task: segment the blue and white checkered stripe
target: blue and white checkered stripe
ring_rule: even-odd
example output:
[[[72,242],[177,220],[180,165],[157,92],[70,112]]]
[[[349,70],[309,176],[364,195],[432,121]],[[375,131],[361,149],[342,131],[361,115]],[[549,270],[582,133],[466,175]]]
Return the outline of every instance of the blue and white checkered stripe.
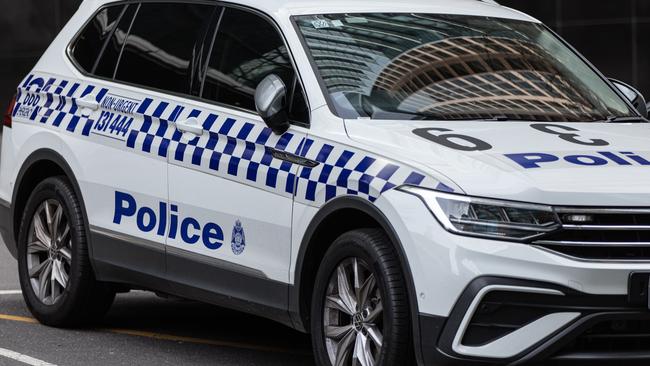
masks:
[[[297,201],[318,206],[340,196],[348,195],[361,197],[373,202],[384,192],[403,184],[423,186],[448,191],[454,191],[442,183],[424,174],[381,157],[330,141],[295,135],[289,132],[279,137],[260,124],[236,119],[231,117],[151,98],[145,98],[134,113],[138,116],[126,138],[126,147],[138,153],[152,155],[176,164],[250,185],[289,197],[295,194]],[[29,120],[83,136],[89,136],[94,122],[75,102],[90,94],[95,95],[99,104],[108,93],[109,89],[51,78],[42,78],[29,75],[18,90],[15,115],[26,95],[38,95],[44,98],[34,110]],[[175,127],[175,122],[194,118],[200,122],[207,133],[189,140]],[[272,157],[271,149],[292,153],[319,162],[318,166],[312,168],[304,167]]]
[[[336,197],[347,195],[359,196],[373,202],[384,192],[403,184],[407,184],[435,188],[439,187],[441,183],[409,168],[398,165],[387,159],[379,157],[332,143],[318,143],[308,138],[303,146],[302,155],[321,164],[314,168],[303,167],[299,174],[299,181],[296,195],[299,200],[308,203],[319,203],[326,202]]]
[[[38,96],[44,99],[34,108],[29,120],[59,128],[71,133],[78,132],[85,136],[89,135],[94,121],[90,119],[88,115],[83,115],[81,109],[75,101],[93,93],[95,94],[98,102],[107,94],[108,89],[87,85],[83,86],[79,83],[73,83],[66,80],[58,80],[54,78],[42,78],[29,75],[21,85],[17,92],[17,99],[14,116],[28,95]]]
[[[145,99],[137,113],[144,115],[144,123],[138,128],[132,129],[127,140],[127,146],[168,159],[173,163],[210,173],[215,174],[290,197],[294,191],[296,167],[291,163],[273,158],[269,148],[295,153],[299,151],[302,140],[290,133],[279,136],[274,135],[270,129],[254,123],[239,121],[229,117],[195,109],[186,109],[182,106],[171,107],[167,102],[155,102],[151,99]],[[183,139],[183,134],[174,127],[173,122],[194,118],[201,123],[206,133],[202,136],[187,140]]]

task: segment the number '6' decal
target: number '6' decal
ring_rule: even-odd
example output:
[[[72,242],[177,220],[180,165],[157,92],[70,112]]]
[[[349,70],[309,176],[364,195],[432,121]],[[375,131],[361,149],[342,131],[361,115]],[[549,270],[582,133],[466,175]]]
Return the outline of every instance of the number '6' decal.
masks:
[[[492,145],[474,137],[452,133],[435,134],[431,132],[453,132],[452,130],[444,128],[423,128],[421,129],[417,129],[413,131],[414,134],[425,139],[452,149],[463,151],[483,151],[492,149]],[[462,144],[458,142],[465,142],[468,144]]]
[[[570,127],[561,125],[551,124],[532,124],[531,127],[541,132],[556,135],[562,139],[569,142],[576,144],[590,146],[607,146],[610,144],[606,141],[601,139],[588,139],[588,141],[584,141],[577,139],[581,136],[576,133],[569,133],[572,132],[580,132],[580,130]],[[564,131],[570,131],[568,133]]]

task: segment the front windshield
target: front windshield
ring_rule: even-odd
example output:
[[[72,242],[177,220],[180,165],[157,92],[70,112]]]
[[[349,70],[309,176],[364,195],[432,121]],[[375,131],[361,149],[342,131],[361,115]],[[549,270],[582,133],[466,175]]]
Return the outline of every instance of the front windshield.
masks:
[[[378,14],[339,14],[296,17],[296,22],[329,97],[332,108],[338,116],[348,119],[361,118],[403,120],[515,120],[566,122],[602,121],[612,117],[637,116],[624,100],[619,97],[600,76],[542,25],[530,22],[474,16],[419,14]]]

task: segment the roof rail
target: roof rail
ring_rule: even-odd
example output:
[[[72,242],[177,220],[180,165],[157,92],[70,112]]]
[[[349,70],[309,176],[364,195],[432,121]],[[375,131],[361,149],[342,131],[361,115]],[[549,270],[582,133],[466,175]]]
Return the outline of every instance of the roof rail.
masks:
[[[493,0],[479,0],[479,1],[495,5],[500,5],[497,1]]]

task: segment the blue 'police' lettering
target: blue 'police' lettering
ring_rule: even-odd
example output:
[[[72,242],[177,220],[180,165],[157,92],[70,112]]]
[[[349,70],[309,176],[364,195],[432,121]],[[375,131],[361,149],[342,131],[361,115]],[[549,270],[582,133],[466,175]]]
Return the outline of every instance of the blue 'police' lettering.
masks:
[[[645,166],[650,165],[650,161],[649,161],[642,157],[632,152],[621,152],[621,153],[638,163]]]
[[[619,165],[632,165],[632,163],[620,157],[614,153],[610,152],[599,152],[599,154],[611,160]]]
[[[201,241],[206,248],[213,250],[217,250],[223,245],[224,237],[223,230],[218,224],[210,222],[203,225],[196,219],[191,217],[186,217],[179,220],[179,209],[177,205],[170,205],[168,214],[166,203],[160,201],[157,213],[153,208],[143,206],[139,208],[135,198],[131,195],[127,193],[115,191],[115,208],[113,222],[118,225],[122,224],[125,219],[135,217],[136,225],[141,232],[148,233],[152,232],[156,229],[156,235],[164,237],[166,233],[168,238],[175,239],[179,234],[181,240],[187,244],[193,245]],[[169,220],[169,226],[166,224]]]
[[[204,226],[203,231],[203,241],[204,245],[210,249],[216,250],[220,248],[224,240],[224,234],[221,228],[217,225],[213,223],[209,223]]]
[[[113,223],[120,225],[122,221],[122,217],[133,217],[136,213],[136,202],[133,196],[129,195],[129,194],[116,191],[115,194],[115,209]]]
[[[190,235],[190,225],[193,229],[193,232],[200,230],[200,225],[196,219],[191,218],[187,218],[182,221],[181,226],[181,237],[183,241],[189,244],[195,244],[199,241],[200,237],[198,234],[194,234]]]
[[[542,166],[538,164],[552,162],[560,160],[558,157],[550,154],[540,153],[525,153],[523,154],[506,154],[505,156],[509,158],[517,163],[527,169],[538,168]]]
[[[160,218],[160,223],[158,227],[157,235],[162,236],[166,235],[165,234],[165,230],[167,225],[166,221],[167,219],[167,204],[163,202],[159,202],[159,212],[161,213]]]
[[[178,228],[178,216],[176,215],[178,212],[178,206],[176,205],[170,205],[171,216],[170,219],[169,237],[176,237]],[[158,234],[160,235],[164,235],[164,228],[163,230],[163,234]]]
[[[546,153],[533,153],[505,154],[505,156],[525,169],[541,168],[548,164],[557,162],[561,160],[574,165],[591,167],[596,166],[614,165],[625,166],[650,166],[650,161],[636,153],[632,152],[599,152],[592,154],[581,154],[562,156],[558,156]]]
[[[137,225],[140,231],[147,232],[145,233],[151,232],[155,228],[156,224],[156,216],[154,210],[150,208],[146,207],[142,207],[138,212],[137,217]]]
[[[608,161],[602,158],[594,156],[586,155],[570,155],[572,156],[567,156],[563,159],[573,164],[587,166],[596,166],[607,165]]]

